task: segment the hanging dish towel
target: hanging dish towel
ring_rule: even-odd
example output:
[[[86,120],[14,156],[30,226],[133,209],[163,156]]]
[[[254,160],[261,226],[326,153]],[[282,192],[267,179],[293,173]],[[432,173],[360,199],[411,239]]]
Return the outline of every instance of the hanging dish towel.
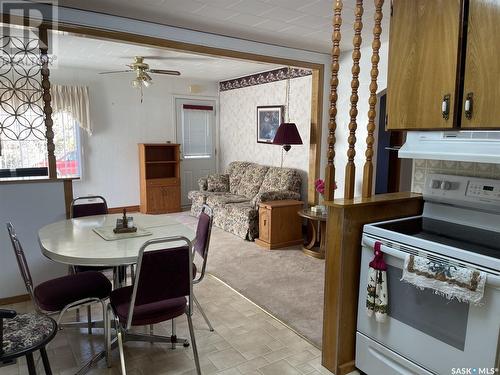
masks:
[[[385,322],[387,317],[388,304],[387,283],[387,274],[386,276],[387,266],[384,260],[380,242],[376,242],[374,246],[374,258],[369,264],[366,302],[367,314],[370,318],[374,314],[377,322]]]
[[[458,266],[443,262],[438,262],[422,257],[411,255],[407,255],[405,259],[402,280],[412,284],[421,289],[428,288],[434,290],[435,293],[443,296],[450,300],[456,299],[462,302],[467,302],[478,306],[483,297],[486,279],[486,275],[484,272],[469,268]]]

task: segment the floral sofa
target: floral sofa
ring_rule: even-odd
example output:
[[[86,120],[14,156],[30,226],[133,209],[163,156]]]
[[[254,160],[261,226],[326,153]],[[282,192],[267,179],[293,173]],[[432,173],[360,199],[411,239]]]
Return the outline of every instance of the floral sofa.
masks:
[[[248,162],[236,161],[229,164],[226,174],[208,176],[199,180],[199,191],[192,191],[187,194],[192,203],[191,210],[192,216],[199,216],[202,205],[206,204],[212,208],[214,213],[214,225],[222,229],[245,239],[252,240],[258,237],[258,203],[265,201],[292,199],[300,200],[301,185],[302,181],[298,171],[288,168],[270,167]]]

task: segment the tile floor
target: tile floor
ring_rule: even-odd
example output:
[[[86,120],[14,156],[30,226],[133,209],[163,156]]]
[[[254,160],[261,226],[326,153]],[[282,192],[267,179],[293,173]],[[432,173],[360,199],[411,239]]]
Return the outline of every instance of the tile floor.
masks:
[[[200,314],[195,312],[193,320],[203,374],[243,375],[332,374],[321,366],[321,351],[252,303],[215,278],[209,275],[203,282],[195,287],[195,293],[213,324],[215,332],[209,331]],[[128,342],[125,345],[125,355],[128,374],[154,375],[167,374],[195,374],[193,357],[191,348],[178,348],[172,351],[168,345]],[[74,329],[67,329],[59,332],[48,348],[48,353],[54,374],[74,374],[80,364],[102,349],[103,345],[102,331],[98,330],[91,336]],[[89,373],[94,374],[120,374],[118,354],[116,350],[113,354],[113,367],[108,369],[103,361]],[[28,373],[24,358],[18,360],[17,364],[0,368],[0,375],[15,375]],[[188,337],[187,321],[183,316],[177,319],[177,334],[181,337]],[[170,323],[155,325],[155,334],[170,334]],[[8,306],[20,312],[32,309],[29,302]],[[93,314],[97,319],[100,313],[97,307]],[[38,361],[39,373],[43,373],[41,361]],[[71,313],[67,317],[70,321],[75,314]]]

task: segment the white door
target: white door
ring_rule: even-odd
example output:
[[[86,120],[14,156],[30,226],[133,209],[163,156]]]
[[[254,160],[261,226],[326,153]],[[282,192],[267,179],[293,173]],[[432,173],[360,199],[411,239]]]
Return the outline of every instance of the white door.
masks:
[[[213,100],[194,100],[177,98],[175,103],[176,107],[176,117],[177,141],[181,146],[181,205],[186,206],[190,204],[187,196],[189,191],[199,189],[198,184],[198,179],[214,173],[216,169],[216,154],[215,147],[216,143],[215,130],[215,109],[216,102]]]

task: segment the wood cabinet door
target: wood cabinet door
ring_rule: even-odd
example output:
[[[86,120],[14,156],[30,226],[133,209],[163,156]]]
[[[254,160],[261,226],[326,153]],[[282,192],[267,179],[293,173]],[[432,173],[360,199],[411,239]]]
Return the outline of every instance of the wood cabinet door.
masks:
[[[387,129],[392,130],[443,129],[455,127],[457,120],[455,113],[457,90],[456,84],[458,70],[462,0],[393,0],[390,25],[388,83],[387,96]],[[448,119],[444,118],[442,112],[442,102],[449,94]]]
[[[153,186],[147,188],[147,213],[161,213],[176,212],[180,211],[180,186]]]
[[[270,211],[264,207],[260,207],[259,210],[259,239],[265,242],[270,242],[270,229],[271,225],[270,220]]]
[[[161,213],[165,211],[165,201],[163,187],[159,186],[152,187],[147,187],[147,213]]]
[[[496,0],[470,0],[469,9],[465,68],[461,128],[500,128],[500,86],[499,82],[500,72],[500,2]],[[469,96],[469,106],[470,114],[466,113],[465,103]]]
[[[162,188],[163,194],[163,204],[164,212],[178,212],[181,210],[180,203],[181,196],[180,191],[180,186],[167,186]]]

